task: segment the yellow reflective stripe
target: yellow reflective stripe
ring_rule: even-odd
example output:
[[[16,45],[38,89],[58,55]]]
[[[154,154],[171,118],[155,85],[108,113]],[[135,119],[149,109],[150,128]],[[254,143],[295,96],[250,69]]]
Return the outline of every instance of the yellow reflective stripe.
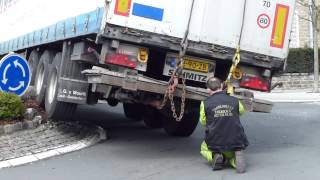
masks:
[[[201,145],[201,148],[200,153],[208,162],[212,162],[214,154],[212,151],[210,151],[205,141],[203,141]],[[224,152],[222,153],[224,157],[228,159],[228,163],[231,167],[236,168],[235,157],[235,153],[231,151],[227,151],[229,152]]]
[[[234,157],[230,159],[228,159],[228,161],[230,166],[234,168],[236,168],[235,157]]]
[[[213,161],[212,160],[212,151],[209,150],[207,145],[204,140],[201,145],[201,149],[200,154],[209,162]]]
[[[206,118],[204,105],[203,100],[200,105],[200,119],[199,119],[201,124],[204,126],[206,125]]]
[[[245,110],[243,105],[239,100],[239,112],[240,116],[244,114]]]

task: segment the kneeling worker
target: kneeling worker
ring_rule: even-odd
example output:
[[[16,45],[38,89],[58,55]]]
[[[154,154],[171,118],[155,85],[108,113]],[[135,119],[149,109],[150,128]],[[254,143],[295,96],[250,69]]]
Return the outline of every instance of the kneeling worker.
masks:
[[[246,166],[243,151],[248,145],[248,141],[242,125],[240,121],[240,117],[244,112],[244,108],[240,101],[236,98],[228,95],[222,91],[222,83],[217,77],[210,77],[207,82],[207,86],[210,96],[205,101],[201,103],[200,110],[200,123],[206,127],[205,134],[205,139],[201,146],[201,155],[205,157],[212,165],[213,170],[221,170],[227,165],[229,165],[237,170],[238,173],[245,173]]]

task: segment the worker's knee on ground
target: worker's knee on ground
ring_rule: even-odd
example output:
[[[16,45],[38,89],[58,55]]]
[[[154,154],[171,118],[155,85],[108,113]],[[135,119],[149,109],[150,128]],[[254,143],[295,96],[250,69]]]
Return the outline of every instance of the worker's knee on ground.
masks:
[[[212,162],[214,153],[211,151],[209,149],[206,143],[204,142],[203,141],[201,145],[201,149],[200,153],[208,162]],[[235,159],[235,153],[233,152],[224,152],[222,153],[224,157],[225,159],[226,157],[227,163],[227,164],[234,168],[236,168]]]

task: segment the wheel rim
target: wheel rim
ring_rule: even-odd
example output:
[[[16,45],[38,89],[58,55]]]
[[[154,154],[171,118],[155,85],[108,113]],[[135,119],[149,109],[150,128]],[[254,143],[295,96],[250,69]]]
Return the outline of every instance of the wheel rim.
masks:
[[[36,91],[37,95],[39,95],[43,85],[44,77],[44,66],[42,63],[39,70],[39,74],[36,81]]]
[[[57,86],[58,79],[57,76],[57,72],[55,71],[53,71],[50,78],[49,82],[48,91],[48,101],[51,105],[53,101],[54,100]]]

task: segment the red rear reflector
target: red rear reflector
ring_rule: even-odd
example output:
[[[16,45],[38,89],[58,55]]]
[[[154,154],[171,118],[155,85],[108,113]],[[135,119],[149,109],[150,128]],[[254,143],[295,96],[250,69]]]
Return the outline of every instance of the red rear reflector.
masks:
[[[256,90],[265,91],[269,91],[269,86],[267,82],[266,82],[262,79],[258,77],[250,77],[246,76],[245,78],[244,76],[240,84],[240,87]]]
[[[131,68],[136,68],[137,64],[138,63],[130,60],[129,59],[128,55],[122,54],[113,54],[108,56],[107,55],[105,62],[111,64],[119,65]]]

